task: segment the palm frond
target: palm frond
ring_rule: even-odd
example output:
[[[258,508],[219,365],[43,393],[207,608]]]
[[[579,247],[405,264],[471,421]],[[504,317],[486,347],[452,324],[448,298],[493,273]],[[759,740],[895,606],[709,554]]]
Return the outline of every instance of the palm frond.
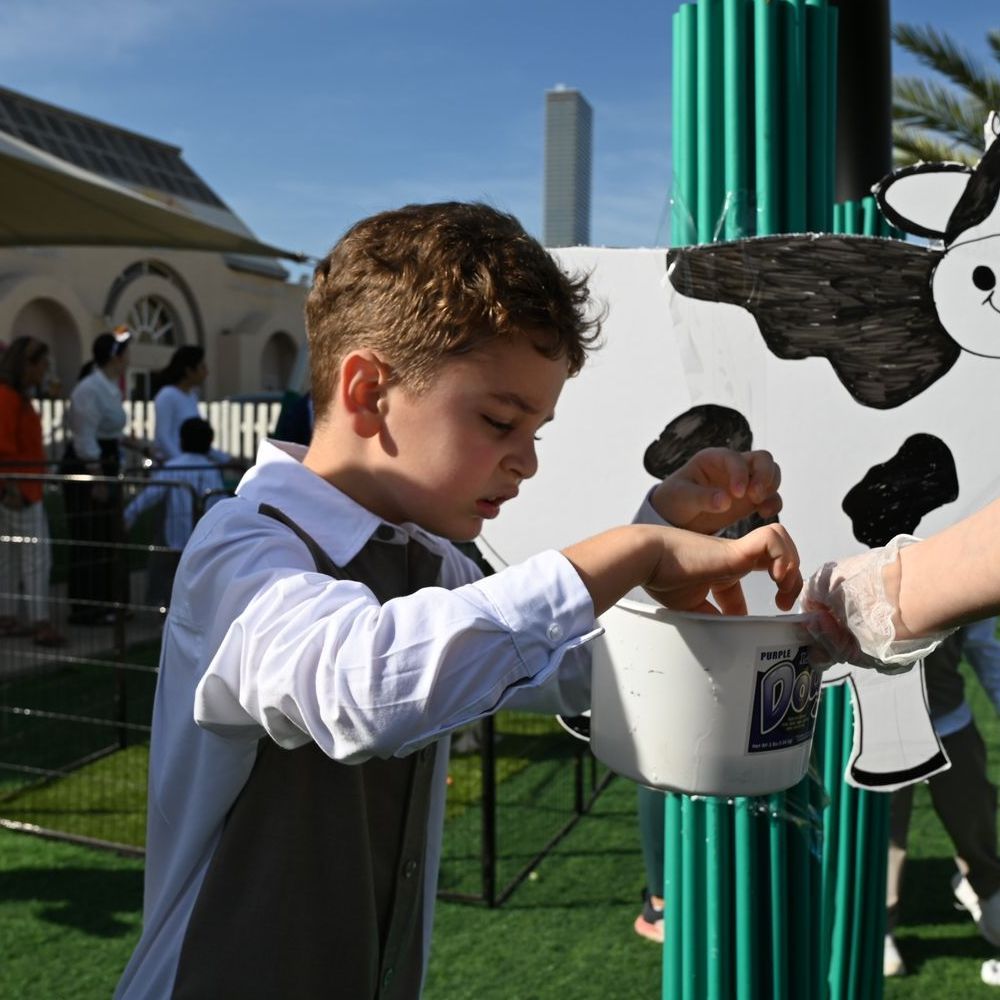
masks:
[[[957,141],[980,149],[983,144],[983,125],[991,109],[976,99],[963,99],[944,86],[921,78],[898,77],[893,80],[893,118],[907,125],[942,133]]]
[[[893,158],[895,166],[902,166],[920,162],[935,162],[956,161],[973,167],[982,155],[981,151],[955,146],[928,133],[896,125],[893,129]]]
[[[991,90],[990,79],[979,62],[962,49],[946,34],[929,25],[922,27],[901,23],[894,26],[892,30],[893,39],[902,47],[917,57],[922,64],[945,76],[955,84],[988,103],[992,103],[988,95]]]
[[[995,59],[1000,63],[1000,29],[990,29],[987,33],[987,44]]]

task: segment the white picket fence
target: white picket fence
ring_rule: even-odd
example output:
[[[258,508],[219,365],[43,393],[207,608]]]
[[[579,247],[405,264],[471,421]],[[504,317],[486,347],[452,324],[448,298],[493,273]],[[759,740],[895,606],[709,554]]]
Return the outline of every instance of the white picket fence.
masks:
[[[209,401],[198,404],[201,414],[212,425],[215,435],[213,446],[241,460],[252,460],[256,454],[258,443],[274,429],[281,408],[279,402],[257,402]],[[35,402],[42,422],[44,440],[49,457],[55,462],[62,456],[65,438],[64,423],[65,400],[46,400]],[[130,419],[125,431],[136,437],[152,441],[155,430],[155,413],[153,402],[137,401],[124,404]]]

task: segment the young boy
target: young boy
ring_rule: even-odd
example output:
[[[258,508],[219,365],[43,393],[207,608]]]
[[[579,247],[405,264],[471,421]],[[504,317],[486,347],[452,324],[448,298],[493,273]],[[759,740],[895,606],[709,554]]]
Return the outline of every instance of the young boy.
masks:
[[[189,418],[182,423],[179,433],[181,452],[153,472],[150,483],[124,509],[125,530],[129,530],[144,511],[165,502],[163,535],[167,546],[179,552],[185,546],[193,531],[195,507],[194,497],[201,499],[206,493],[215,493],[206,501],[209,507],[219,500],[225,487],[219,466],[209,458],[215,433],[207,420],[199,418]],[[191,489],[172,488],[166,483],[186,483]]]
[[[123,516],[126,531],[130,530],[143,512],[158,505],[163,505],[162,523],[156,531],[156,542],[172,551],[153,551],[150,556],[146,594],[146,603],[157,606],[169,603],[172,585],[181,552],[193,532],[195,513],[195,497],[200,501],[208,493],[215,493],[206,500],[206,510],[221,498],[225,486],[219,466],[209,456],[214,438],[213,428],[205,419],[190,417],[182,423],[179,432],[180,452],[153,472],[150,483],[125,508]]]
[[[790,608],[801,584],[795,547],[779,525],[769,525],[735,542],[664,526],[663,519],[709,532],[755,509],[766,517],[779,509],[777,468],[766,453],[705,452],[649,494],[639,524],[624,526],[486,577],[447,540],[470,541],[536,471],[535,436],[552,417],[563,382],[579,370],[596,333],[583,280],[570,280],[514,219],[484,206],[450,203],[390,211],[356,224],[317,268],[306,308],[316,426],[309,448],[266,441],[236,493],[202,518],[181,560],[164,636],[151,748],[144,933],[119,986],[118,997],[406,998],[419,996],[431,932],[450,731],[505,706],[577,713],[589,705],[589,639],[599,632],[595,617],[637,585],[672,607],[705,610],[711,592],[724,611],[745,611],[738,580],[752,569],[767,569],[777,584],[779,607]]]

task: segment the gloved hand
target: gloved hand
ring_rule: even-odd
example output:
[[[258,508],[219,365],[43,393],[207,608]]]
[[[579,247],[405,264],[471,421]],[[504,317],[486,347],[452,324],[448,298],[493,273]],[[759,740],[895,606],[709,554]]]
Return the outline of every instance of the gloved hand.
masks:
[[[843,662],[875,669],[884,673],[898,673],[909,669],[913,663],[930,653],[951,630],[919,638],[897,639],[893,620],[898,607],[900,573],[891,574],[892,583],[887,586],[884,572],[898,560],[899,549],[920,540],[909,535],[899,535],[885,546],[836,562],[828,562],[806,581],[801,600],[802,609],[810,615],[805,625],[818,647],[813,653],[829,657],[829,664]]]

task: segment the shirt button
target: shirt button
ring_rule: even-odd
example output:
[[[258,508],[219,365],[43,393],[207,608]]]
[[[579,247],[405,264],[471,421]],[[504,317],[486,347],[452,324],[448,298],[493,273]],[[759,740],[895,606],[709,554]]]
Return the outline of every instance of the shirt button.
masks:
[[[548,627],[546,631],[547,638],[552,642],[557,642],[563,637],[563,631],[562,627],[555,623],[551,623]]]
[[[385,541],[389,541],[395,539],[395,532],[393,528],[387,524],[382,523],[377,528],[375,532],[375,536],[378,540]]]
[[[403,869],[404,878],[409,879],[413,877],[417,870],[418,865],[416,861],[411,859],[406,862]]]

